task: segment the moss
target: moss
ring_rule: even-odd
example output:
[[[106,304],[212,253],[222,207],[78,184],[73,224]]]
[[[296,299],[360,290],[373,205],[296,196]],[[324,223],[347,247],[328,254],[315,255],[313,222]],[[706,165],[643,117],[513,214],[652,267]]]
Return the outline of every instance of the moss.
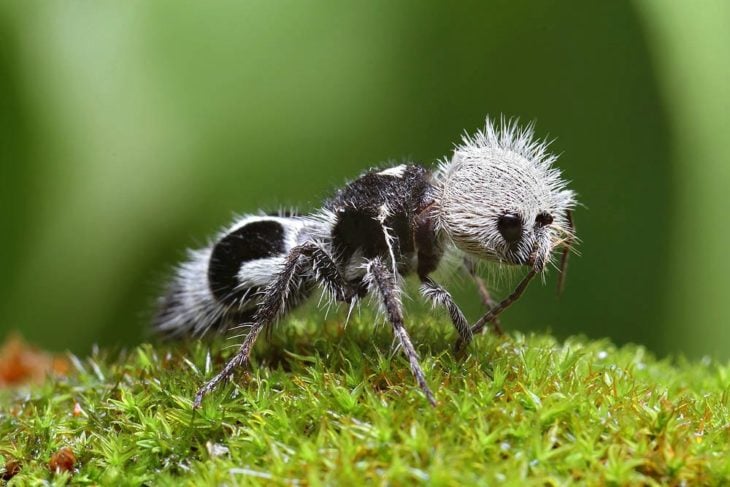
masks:
[[[190,403],[196,389],[235,350],[224,342],[141,346],[121,353],[97,352],[85,359],[70,356],[74,372],[27,389],[0,393],[0,469],[21,467],[9,483],[21,485],[50,479],[56,483],[120,485],[157,484],[341,484],[430,482],[437,485],[506,484],[718,484],[730,481],[728,389],[730,374],[729,364],[658,360],[639,346],[614,347],[610,342],[571,338],[562,343],[545,335],[480,336],[471,347],[469,356],[460,362],[449,351],[453,338],[448,326],[435,318],[423,317],[421,327],[413,327],[414,342],[419,343],[423,365],[440,404],[432,409],[414,383],[404,358],[390,353],[392,338],[386,326],[372,327],[372,318],[363,316],[343,330],[337,321],[329,321],[322,330],[319,315],[315,324],[296,318],[276,332],[270,343],[258,346],[252,371],[207,397],[202,409],[194,413]],[[61,450],[72,453],[72,470],[49,469],[49,461]],[[210,357],[207,350],[224,350]]]

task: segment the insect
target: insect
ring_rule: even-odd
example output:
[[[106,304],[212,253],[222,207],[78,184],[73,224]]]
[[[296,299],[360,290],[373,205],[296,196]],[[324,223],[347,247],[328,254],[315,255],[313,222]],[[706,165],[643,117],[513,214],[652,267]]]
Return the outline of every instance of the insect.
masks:
[[[401,294],[401,277],[415,273],[421,281],[420,294],[434,305],[445,308],[458,334],[457,350],[461,350],[490,322],[498,326],[498,315],[520,297],[533,277],[546,270],[556,249],[562,249],[560,287],[575,234],[571,215],[577,199],[554,164],[556,157],[547,151],[548,142],[534,138],[533,125],[520,128],[515,121],[492,122],[488,117],[484,128],[473,135],[464,135],[450,159],[443,160],[434,171],[417,164],[403,164],[383,169],[370,170],[342,188],[317,211],[306,215],[291,213],[242,216],[218,234],[207,247],[189,252],[188,260],[177,269],[155,319],[156,331],[174,335],[191,334],[200,335],[246,325],[247,331],[239,349],[220,372],[198,390],[193,407],[199,407],[204,397],[240,367],[245,366],[260,333],[320,288],[333,300],[352,306],[369,294],[375,297],[409,363],[413,376],[432,406],[436,403],[405,325]],[[471,326],[449,292],[431,277],[447,251],[457,251],[463,256],[465,269],[476,279],[489,310]],[[527,273],[507,299],[495,304],[473,267],[481,259],[529,268]]]

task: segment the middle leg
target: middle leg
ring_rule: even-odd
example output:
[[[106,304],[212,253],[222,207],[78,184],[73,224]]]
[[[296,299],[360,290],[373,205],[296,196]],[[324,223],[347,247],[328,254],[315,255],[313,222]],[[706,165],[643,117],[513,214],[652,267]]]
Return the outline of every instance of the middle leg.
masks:
[[[432,406],[436,406],[436,400],[426,381],[424,373],[419,363],[417,353],[404,326],[403,314],[399,296],[400,290],[397,285],[395,277],[380,258],[376,257],[367,264],[367,272],[365,278],[371,290],[378,293],[386,315],[393,328],[395,335],[409,362],[410,368],[417,382]]]
[[[443,306],[448,312],[452,322],[459,335],[459,342],[469,343],[472,338],[471,328],[463,313],[448,291],[426,276],[422,281],[420,289],[421,294],[435,306]]]

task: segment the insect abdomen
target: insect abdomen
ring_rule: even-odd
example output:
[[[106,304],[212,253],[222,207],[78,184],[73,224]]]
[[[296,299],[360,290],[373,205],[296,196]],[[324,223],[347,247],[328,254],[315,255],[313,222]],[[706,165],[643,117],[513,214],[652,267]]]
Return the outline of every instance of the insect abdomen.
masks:
[[[210,330],[223,331],[233,326],[250,321],[261,293],[278,271],[290,249],[297,243],[298,235],[303,225],[297,217],[244,216],[219,235],[213,244],[205,248],[189,252],[189,259],[178,268],[166,295],[161,301],[155,321],[155,327],[158,331],[172,335],[191,334],[204,334]]]
[[[215,244],[210,256],[207,276],[211,292],[217,301],[227,305],[245,302],[252,290],[269,281],[272,268],[276,267],[277,262],[286,255],[285,228],[280,221],[262,219],[246,223],[226,235]]]

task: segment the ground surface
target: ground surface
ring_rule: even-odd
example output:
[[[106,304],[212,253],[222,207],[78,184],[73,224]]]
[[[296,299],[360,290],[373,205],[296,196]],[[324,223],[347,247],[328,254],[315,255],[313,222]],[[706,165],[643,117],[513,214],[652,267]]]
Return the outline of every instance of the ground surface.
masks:
[[[372,319],[363,317],[342,330],[336,320],[317,326],[294,319],[257,350],[253,372],[208,397],[201,409],[194,414],[190,402],[197,387],[235,350],[231,348],[207,358],[208,344],[146,345],[121,353],[98,352],[87,358],[71,357],[68,375],[33,386],[0,391],[0,475],[20,486],[50,480],[57,484],[148,485],[281,484],[309,485],[408,484],[421,482],[436,485],[689,484],[721,484],[730,482],[729,366],[708,362],[693,363],[657,361],[640,347],[616,348],[607,342],[570,339],[563,344],[548,336],[480,336],[463,362],[455,359],[450,350],[450,327],[429,317],[412,334],[440,406],[432,409],[417,388],[402,356],[390,354],[391,334],[383,325],[372,332]],[[226,343],[216,341],[211,348],[221,351]]]

